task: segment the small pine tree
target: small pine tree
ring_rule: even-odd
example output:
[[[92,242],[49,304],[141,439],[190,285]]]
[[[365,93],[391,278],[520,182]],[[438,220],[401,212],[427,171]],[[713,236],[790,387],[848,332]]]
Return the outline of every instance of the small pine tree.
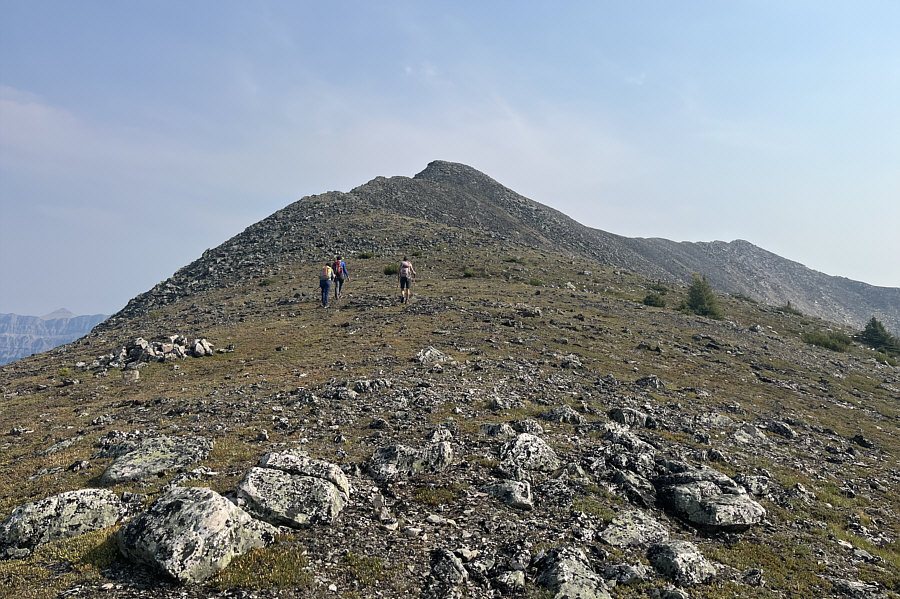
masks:
[[[900,354],[900,340],[895,337],[888,332],[882,323],[873,316],[868,322],[863,330],[856,338],[876,349],[892,355]]]
[[[717,299],[711,287],[704,276],[695,273],[691,284],[688,291],[688,297],[684,305],[685,309],[696,314],[718,320],[723,318],[723,314],[718,304]]]

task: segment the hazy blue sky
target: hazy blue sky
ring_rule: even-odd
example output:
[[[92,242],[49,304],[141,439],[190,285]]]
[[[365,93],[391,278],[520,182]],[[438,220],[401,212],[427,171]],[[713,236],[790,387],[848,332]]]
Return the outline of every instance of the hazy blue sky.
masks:
[[[622,235],[698,241],[744,239],[821,271],[881,285],[900,287],[900,3],[895,0],[852,2],[770,0],[529,2],[156,1],[152,2],[0,0],[0,312],[42,314],[63,306],[79,313],[109,313],[240,230],[304,195],[352,188],[380,175],[414,175],[435,158],[467,163],[527,197],[561,210],[585,224]]]

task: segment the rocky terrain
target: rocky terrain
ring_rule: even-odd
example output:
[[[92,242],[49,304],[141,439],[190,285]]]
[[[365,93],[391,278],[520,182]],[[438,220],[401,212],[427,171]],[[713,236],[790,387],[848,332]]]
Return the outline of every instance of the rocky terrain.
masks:
[[[347,195],[335,192],[303,199],[214,248],[73,344],[2,367],[0,382],[0,597],[624,597],[896,597],[900,591],[900,471],[897,458],[900,368],[858,343],[841,353],[802,343],[803,332],[847,329],[808,314],[781,311],[747,297],[719,296],[726,319],[717,321],[675,311],[687,290],[614,264],[637,253],[606,254],[575,230],[563,247],[557,237],[567,224],[564,216],[506,193],[456,165],[434,163],[414,180],[377,179]],[[341,253],[352,274],[343,298],[321,309],[316,275],[321,261]],[[419,273],[411,304],[400,304],[395,277],[384,273],[406,253]],[[401,209],[409,185],[422,185],[422,212]],[[640,302],[651,288],[671,307],[651,308]],[[464,193],[442,178],[449,172],[470,188]]]
[[[81,337],[86,334],[97,324],[106,318],[106,315],[77,316],[69,311],[62,309],[42,317],[28,316],[13,314],[0,314],[0,365],[34,354],[43,352]]]

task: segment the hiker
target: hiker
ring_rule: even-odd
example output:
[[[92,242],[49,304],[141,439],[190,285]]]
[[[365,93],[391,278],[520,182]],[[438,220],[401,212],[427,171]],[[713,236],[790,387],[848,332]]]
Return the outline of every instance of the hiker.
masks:
[[[334,279],[334,273],[330,263],[326,262],[323,268],[320,272],[319,278],[322,297],[322,302],[323,308],[327,308],[330,292],[332,280]]]
[[[401,291],[401,303],[408,303],[411,295],[411,282],[416,273],[411,263],[405,255],[399,266],[398,274]]]
[[[338,256],[331,266],[334,276],[334,296],[336,300],[342,297],[342,287],[346,279],[349,282],[350,276],[345,263],[340,255]]]

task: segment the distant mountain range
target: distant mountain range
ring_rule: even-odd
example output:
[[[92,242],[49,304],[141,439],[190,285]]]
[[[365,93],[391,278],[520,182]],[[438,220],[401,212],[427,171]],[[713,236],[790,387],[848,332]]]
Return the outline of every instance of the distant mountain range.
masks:
[[[0,366],[30,355],[43,352],[81,337],[89,332],[96,325],[106,319],[107,315],[100,314],[79,316],[65,309],[60,309],[44,316],[27,316],[15,314],[0,314]]]

